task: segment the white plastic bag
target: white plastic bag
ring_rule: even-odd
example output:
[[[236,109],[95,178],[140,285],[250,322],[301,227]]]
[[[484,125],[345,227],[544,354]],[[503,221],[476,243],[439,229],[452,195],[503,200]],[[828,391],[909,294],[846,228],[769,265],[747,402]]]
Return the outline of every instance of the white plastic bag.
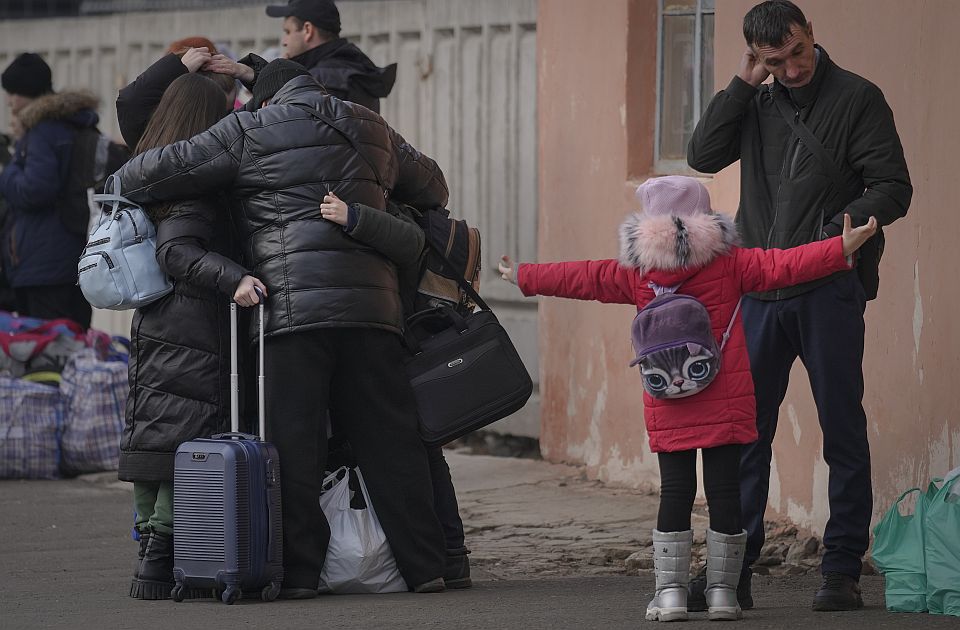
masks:
[[[325,562],[321,573],[319,591],[342,594],[405,592],[409,589],[399,572],[391,549],[377,518],[359,468],[350,469],[342,467],[328,476],[323,483],[323,489],[319,501],[330,527],[331,534]],[[350,508],[351,492],[349,485],[350,474],[356,474],[362,492],[365,509],[354,509]]]

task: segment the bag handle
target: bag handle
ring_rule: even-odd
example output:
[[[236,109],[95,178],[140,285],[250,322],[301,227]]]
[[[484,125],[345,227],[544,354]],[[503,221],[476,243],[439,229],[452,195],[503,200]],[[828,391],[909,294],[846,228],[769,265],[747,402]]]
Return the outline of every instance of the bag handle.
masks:
[[[211,435],[211,439],[234,439],[257,440],[261,439],[258,436],[238,431],[232,431],[230,432],[219,433]]]
[[[230,300],[230,341],[231,345],[230,368],[230,402],[231,434],[237,434],[239,430],[239,379],[238,356],[237,307],[236,301]],[[258,413],[260,438],[265,440],[265,386],[264,363],[264,297],[260,289],[254,287],[259,299],[258,364]]]
[[[362,150],[355,138],[348,134],[343,130],[330,118],[320,113],[317,109],[298,104],[292,104],[296,107],[302,110],[311,116],[324,123],[346,139],[353,149],[372,171],[375,178],[382,191],[385,200],[389,197],[390,190],[383,184],[378,171]]]
[[[452,308],[448,306],[439,306],[434,308],[425,310],[415,314],[408,319],[403,330],[403,339],[405,344],[412,354],[417,355],[423,351],[420,343],[410,330],[422,320],[439,315],[444,317],[450,321],[454,326],[459,334],[463,334],[468,331],[469,326],[464,318]]]

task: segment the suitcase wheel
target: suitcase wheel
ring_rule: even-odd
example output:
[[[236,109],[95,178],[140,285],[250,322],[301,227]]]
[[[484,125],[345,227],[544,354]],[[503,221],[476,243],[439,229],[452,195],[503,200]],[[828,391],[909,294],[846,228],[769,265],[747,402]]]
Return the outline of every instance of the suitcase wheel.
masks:
[[[226,590],[222,593],[221,598],[222,602],[229,605],[234,603],[240,597],[241,593],[240,589],[235,586],[228,586]]]
[[[179,603],[184,601],[184,589],[182,584],[178,584],[171,590],[171,597],[175,602]]]
[[[269,584],[262,589],[261,596],[262,601],[267,602],[273,601],[278,597],[281,586],[279,582],[274,582]]]

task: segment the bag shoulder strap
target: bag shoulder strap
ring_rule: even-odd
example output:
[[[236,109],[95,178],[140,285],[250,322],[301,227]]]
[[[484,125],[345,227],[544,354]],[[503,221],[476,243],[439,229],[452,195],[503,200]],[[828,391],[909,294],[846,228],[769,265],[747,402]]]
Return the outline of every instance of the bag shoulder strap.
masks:
[[[340,135],[345,138],[354,150],[369,167],[382,191],[385,200],[389,197],[390,191],[384,184],[380,177],[379,171],[361,149],[358,141],[342,129],[330,118],[320,113],[317,109],[295,103],[294,106],[330,127]]]
[[[735,308],[732,316],[725,331],[722,336],[720,348],[721,354],[728,341],[742,304],[743,296],[741,296]]]
[[[655,282],[651,281],[648,283],[648,287],[654,291],[656,297],[667,294],[675,294],[682,284],[678,284],[670,287],[661,286]]]
[[[843,189],[843,182],[839,167],[820,142],[799,117],[790,107],[783,97],[778,97],[774,91],[772,98],[780,114],[804,144],[818,160],[833,183],[838,195]]]
[[[492,310],[473,288],[460,274],[456,274],[455,280],[458,284],[477,305],[483,310],[490,311]],[[450,269],[457,269],[446,256],[442,248],[439,247],[430,239],[429,234],[425,234],[425,239],[427,246],[443,260]]]

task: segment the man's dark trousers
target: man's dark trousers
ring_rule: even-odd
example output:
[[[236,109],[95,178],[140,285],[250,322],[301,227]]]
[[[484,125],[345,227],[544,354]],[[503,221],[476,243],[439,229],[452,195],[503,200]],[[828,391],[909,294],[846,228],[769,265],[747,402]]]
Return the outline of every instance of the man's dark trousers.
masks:
[[[271,336],[265,340],[267,437],[279,451],[283,510],[284,586],[290,588],[317,588],[331,531],[318,502],[327,452],[327,408],[338,423],[336,427],[352,445],[378,517],[404,579],[411,588],[443,576],[446,558],[443,534],[433,508],[433,497],[426,452],[417,432],[416,402],[401,363],[402,350],[397,333],[367,328],[330,328]]]
[[[745,566],[751,565],[759,556],[764,540],[763,519],[768,497],[772,441],[776,431],[779,407],[786,393],[791,366],[798,356],[805,365],[818,411],[823,440],[823,457],[829,468],[828,488],[830,512],[823,539],[825,550],[821,566],[821,572],[836,572],[859,578],[861,571],[861,559],[868,547],[869,527],[872,511],[872,491],[869,447],[863,406],[864,292],[855,272],[850,272],[799,296],[777,301],[767,301],[745,298],[742,307],[744,327],[756,393],[759,441],[744,447],[741,458],[741,500],[743,521],[748,533]]]

